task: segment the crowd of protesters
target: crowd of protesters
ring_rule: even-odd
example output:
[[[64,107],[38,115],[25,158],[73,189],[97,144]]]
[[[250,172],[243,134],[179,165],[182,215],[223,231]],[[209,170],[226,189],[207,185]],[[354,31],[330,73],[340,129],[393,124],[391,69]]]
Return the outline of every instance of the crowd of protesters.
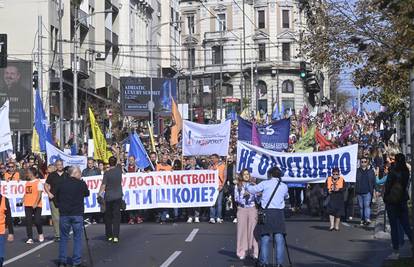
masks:
[[[119,225],[121,221],[137,224],[147,221],[155,221],[162,224],[172,221],[185,221],[189,223],[198,223],[204,221],[211,223],[223,223],[224,218],[237,224],[239,229],[254,229],[254,215],[255,203],[260,202],[260,197],[246,191],[242,185],[250,179],[248,171],[237,175],[235,163],[237,144],[237,122],[233,122],[231,130],[231,143],[228,157],[220,157],[216,155],[208,155],[200,157],[181,157],[181,146],[169,146],[169,129],[157,137],[156,151],[152,151],[146,128],[136,129],[146,146],[152,165],[142,170],[136,166],[135,158],[128,155],[123,144],[114,143],[111,148],[114,156],[106,163],[89,158],[86,169],[82,170],[82,176],[105,175],[100,193],[105,192],[105,199],[100,199],[100,203],[105,207],[105,215],[98,213],[87,215],[87,220],[92,223],[105,222],[107,240],[117,243],[119,236]],[[352,144],[359,144],[357,177],[355,183],[345,183],[337,168],[333,172],[333,176],[328,178],[325,184],[288,185],[289,207],[293,213],[302,211],[305,205],[310,215],[325,217],[329,214],[331,231],[339,231],[340,219],[348,221],[359,215],[361,225],[365,226],[371,223],[371,203],[377,197],[391,191],[387,177],[394,166],[396,155],[402,155],[389,120],[383,113],[353,112],[338,111],[333,106],[325,111],[312,114],[305,106],[299,113],[287,112],[282,117],[291,119],[291,130],[288,149],[284,152],[315,151],[324,151]],[[137,172],[183,170],[197,170],[210,169],[219,171],[219,195],[216,204],[210,208],[164,209],[119,212],[122,201],[122,190],[120,183],[122,173]],[[41,211],[41,196],[42,192],[48,195],[51,205],[51,219],[49,223],[54,225],[55,241],[60,241],[59,214],[55,195],[58,187],[68,175],[61,160],[56,161],[54,165],[47,165],[40,155],[26,155],[22,160],[10,159],[0,166],[0,178],[5,181],[28,181],[26,187],[31,186],[30,194],[25,194],[23,204],[25,208],[28,244],[33,244],[32,222],[37,226],[38,242],[43,242]],[[249,235],[240,234],[237,253],[240,258],[245,258],[247,246],[252,249],[252,255],[257,258],[257,242]],[[396,229],[399,219],[389,204],[387,210],[389,217],[394,218],[391,229]],[[258,125],[270,122],[253,116],[247,119],[255,120]],[[87,155],[87,143],[78,152],[82,155]],[[398,250],[398,244],[393,240],[394,249]],[[46,179],[44,189],[40,179]],[[312,138],[308,138],[306,134],[312,131]],[[359,211],[353,208],[358,201]],[[406,223],[405,217],[399,221]],[[20,219],[16,219],[14,223],[20,223]]]

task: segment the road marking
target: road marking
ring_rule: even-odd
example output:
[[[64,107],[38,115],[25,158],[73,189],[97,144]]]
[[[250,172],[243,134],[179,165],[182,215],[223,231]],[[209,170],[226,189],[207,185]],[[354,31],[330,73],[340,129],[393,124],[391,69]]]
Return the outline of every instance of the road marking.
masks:
[[[183,251],[176,251],[159,267],[168,267],[182,252]]]
[[[345,222],[340,223],[345,226],[350,227],[351,225]]]
[[[195,236],[199,230],[200,229],[197,228],[193,229],[191,233],[189,235],[185,241],[186,242],[192,242]]]
[[[32,253],[37,251],[50,244],[55,242],[52,240],[47,242],[46,242],[34,248],[30,249],[30,250],[19,255],[4,262],[4,265],[6,265],[14,262]]]
[[[37,251],[45,247],[46,246],[51,244],[54,243],[54,240],[49,240],[51,241],[48,241],[39,245],[39,246],[33,248],[25,252],[10,259],[6,261],[5,261],[3,265],[7,265],[16,261]],[[90,225],[85,225],[85,227],[88,227]]]

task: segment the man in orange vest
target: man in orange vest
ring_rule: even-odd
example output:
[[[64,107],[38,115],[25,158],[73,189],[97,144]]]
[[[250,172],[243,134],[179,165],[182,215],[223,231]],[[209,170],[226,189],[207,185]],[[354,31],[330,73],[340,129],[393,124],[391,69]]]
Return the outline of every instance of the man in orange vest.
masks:
[[[14,239],[14,235],[12,219],[10,206],[9,202],[7,198],[1,195],[0,196],[0,267],[2,267],[3,266],[5,250],[6,232],[6,226],[8,229],[8,234],[7,241],[12,242]]]
[[[213,224],[217,222],[218,223],[223,223],[222,214],[223,189],[223,187],[226,181],[226,167],[224,163],[220,161],[219,155],[215,154],[213,154],[211,158],[212,160],[212,164],[209,169],[212,170],[218,170],[219,182],[219,188],[218,186],[219,194],[217,200],[214,206],[210,208],[210,220],[209,222]]]

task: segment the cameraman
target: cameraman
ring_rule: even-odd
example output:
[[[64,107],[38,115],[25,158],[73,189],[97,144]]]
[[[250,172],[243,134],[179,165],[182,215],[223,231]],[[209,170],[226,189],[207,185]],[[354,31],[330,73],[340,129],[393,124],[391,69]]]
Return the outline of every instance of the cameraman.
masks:
[[[246,186],[247,191],[253,194],[262,193],[261,204],[262,209],[264,209],[265,216],[265,220],[263,224],[257,226],[261,237],[260,242],[260,254],[259,256],[260,266],[267,266],[269,263],[269,245],[272,234],[276,244],[276,262],[278,267],[281,267],[284,261],[285,247],[284,240],[284,236],[286,232],[285,227],[285,217],[284,213],[285,203],[285,199],[289,199],[288,189],[287,185],[281,182],[282,171],[277,167],[276,166],[269,168],[267,175],[269,179],[262,182],[256,185],[252,183]],[[264,208],[268,206],[267,210]],[[275,192],[273,196],[271,195]]]

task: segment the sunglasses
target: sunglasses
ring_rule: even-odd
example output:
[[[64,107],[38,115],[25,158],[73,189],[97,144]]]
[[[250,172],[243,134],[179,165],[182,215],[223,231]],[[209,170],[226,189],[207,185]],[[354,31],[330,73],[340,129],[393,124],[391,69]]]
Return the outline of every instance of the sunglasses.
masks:
[[[361,161],[361,163],[367,163],[369,161]]]
[[[338,176],[340,174],[338,173],[332,173],[333,176]]]
[[[9,165],[6,167],[10,168],[14,168],[16,166],[12,165]]]

